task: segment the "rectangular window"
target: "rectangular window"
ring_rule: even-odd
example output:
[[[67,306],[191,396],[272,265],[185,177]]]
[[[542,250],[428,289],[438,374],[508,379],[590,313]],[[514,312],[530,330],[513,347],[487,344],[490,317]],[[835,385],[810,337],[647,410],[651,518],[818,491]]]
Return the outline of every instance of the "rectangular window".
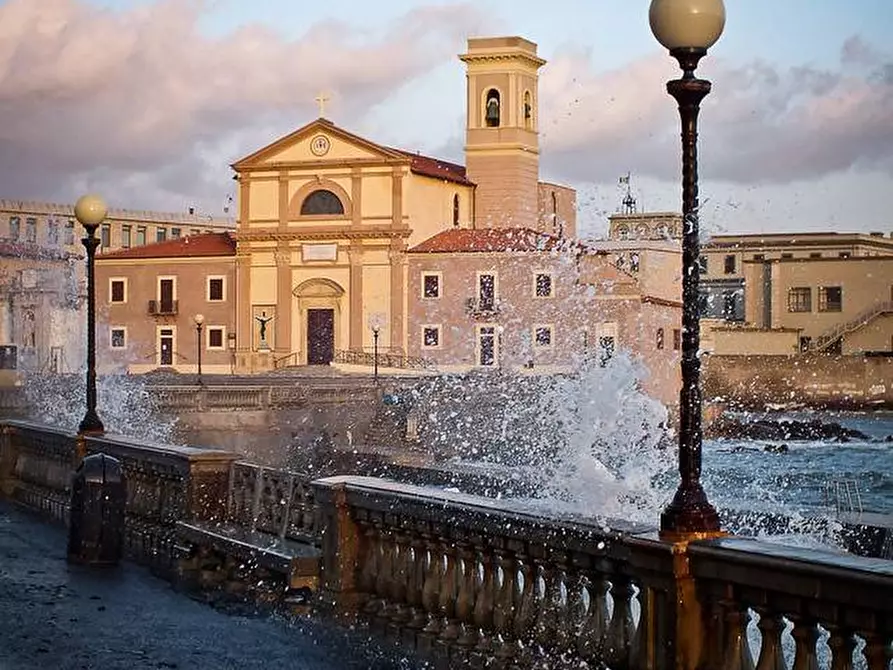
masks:
[[[121,349],[126,348],[126,329],[122,327],[112,327],[110,331],[110,346],[114,349]]]
[[[75,236],[74,232],[75,226],[73,221],[69,220],[66,224],[65,229],[64,244],[69,246],[75,244]]]
[[[811,288],[807,287],[792,287],[788,293],[788,312],[811,312]]]
[[[177,227],[172,227],[170,231],[170,235],[171,239],[177,239],[181,237],[181,229]]]
[[[440,273],[423,273],[422,277],[423,289],[423,298],[440,298]]]
[[[793,259],[793,254],[791,253],[782,253],[780,257],[784,260],[788,260]]]
[[[491,274],[482,274],[478,276],[478,287],[479,309],[485,311],[491,311],[495,310],[495,275]]]
[[[734,274],[736,271],[736,257],[733,255],[726,255],[724,261],[724,270],[725,274]]]
[[[661,350],[664,348],[664,328],[659,328],[656,332],[656,349]]]
[[[207,347],[209,350],[216,349],[224,349],[225,336],[223,327],[207,327]]]
[[[731,291],[727,291],[723,293],[723,318],[726,320],[734,320],[737,311],[738,297],[736,293]]]
[[[551,275],[546,273],[537,273],[535,276],[535,297],[552,297],[553,293],[553,280]]]
[[[156,242],[162,242],[166,241],[167,237],[167,230],[162,227],[156,227]]]
[[[614,355],[615,349],[615,338],[611,336],[602,336],[598,338],[598,347],[599,365],[603,368]]]
[[[822,253],[820,252],[812,252],[809,254],[809,258],[817,259],[818,258],[822,258]]]
[[[211,302],[225,301],[224,281],[224,277],[208,277],[207,292],[207,300]]]
[[[160,278],[158,281],[158,300],[160,313],[167,314],[176,314],[175,281],[173,278]]]
[[[47,231],[47,241],[50,246],[58,245],[59,241],[59,225],[56,220],[52,218],[48,220]]]
[[[765,259],[765,255],[763,254],[754,254],[753,259],[755,261],[764,261]]]
[[[681,329],[673,329],[673,349],[678,352],[681,348]]]
[[[37,219],[33,217],[27,217],[26,220],[26,240],[28,243],[35,244],[37,241]]]
[[[104,224],[101,226],[100,237],[100,242],[101,248],[106,250],[110,248],[111,244],[111,228],[110,224]]]
[[[136,240],[135,242],[136,246],[142,246],[146,244],[147,238],[147,234],[146,227],[138,226],[136,233]]]
[[[16,216],[11,216],[9,219],[9,239],[13,241],[18,241],[20,237],[21,233],[21,229],[20,217]]]
[[[553,326],[534,326],[534,345],[538,348],[544,348],[551,347],[553,342]]]
[[[126,279],[110,279],[110,303],[122,303],[126,302]]]
[[[842,311],[842,288],[837,285],[832,287],[819,287],[818,294],[818,298],[819,302],[818,311],[823,312],[838,312]]]
[[[123,225],[121,231],[121,244],[122,248],[130,248],[132,243],[131,236],[132,229],[130,225]]]
[[[440,348],[440,339],[441,329],[439,325],[429,325],[423,327],[422,331],[423,337],[422,348]]]
[[[483,367],[491,367],[496,365],[496,338],[495,327],[487,326],[485,327],[480,327],[478,333],[478,364]]]
[[[708,257],[705,255],[699,255],[698,260],[700,270],[700,274],[706,275],[708,271]]]

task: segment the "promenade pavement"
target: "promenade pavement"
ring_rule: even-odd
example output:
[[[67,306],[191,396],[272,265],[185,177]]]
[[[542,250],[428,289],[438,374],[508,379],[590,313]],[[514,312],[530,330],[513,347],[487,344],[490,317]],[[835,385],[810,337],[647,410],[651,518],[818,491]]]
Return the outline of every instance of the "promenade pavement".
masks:
[[[237,615],[212,608],[178,592],[144,568],[126,562],[112,569],[69,565],[66,559],[66,530],[0,500],[0,670],[368,670],[409,670],[419,667],[408,659],[392,658],[362,634],[334,628],[320,622],[263,615]]]

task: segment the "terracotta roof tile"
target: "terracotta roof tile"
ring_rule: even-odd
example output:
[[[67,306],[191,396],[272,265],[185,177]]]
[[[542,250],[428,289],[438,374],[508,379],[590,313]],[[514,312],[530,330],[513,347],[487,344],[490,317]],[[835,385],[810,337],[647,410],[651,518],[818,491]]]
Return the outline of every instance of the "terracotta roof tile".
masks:
[[[467,179],[465,166],[435,158],[398,149],[392,148],[389,149],[403,155],[410,159],[412,172],[421,175],[470,186],[475,184]]]
[[[97,260],[116,259],[157,258],[225,257],[235,255],[236,247],[235,239],[231,233],[210,233],[184,237],[146,245],[117,250],[97,255]]]
[[[573,242],[526,228],[471,229],[455,228],[440,233],[424,241],[409,250],[411,253],[507,252],[532,252],[557,250],[568,248]]]

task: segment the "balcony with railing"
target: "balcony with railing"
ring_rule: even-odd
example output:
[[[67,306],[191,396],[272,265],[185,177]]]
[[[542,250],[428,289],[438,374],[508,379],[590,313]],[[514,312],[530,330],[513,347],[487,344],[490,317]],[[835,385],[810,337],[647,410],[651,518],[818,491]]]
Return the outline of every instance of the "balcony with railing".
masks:
[[[148,301],[148,314],[154,316],[161,316],[178,315],[178,300],[155,300],[153,299]]]
[[[499,315],[502,307],[500,299],[495,297],[471,297],[466,299],[465,305],[467,314],[473,318],[485,320],[494,318]]]

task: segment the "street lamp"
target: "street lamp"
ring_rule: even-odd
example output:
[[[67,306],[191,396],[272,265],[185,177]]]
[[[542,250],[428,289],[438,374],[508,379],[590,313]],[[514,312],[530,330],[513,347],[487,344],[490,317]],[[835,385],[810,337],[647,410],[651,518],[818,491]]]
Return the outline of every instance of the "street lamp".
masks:
[[[100,434],[104,432],[104,426],[96,411],[97,398],[96,383],[95,338],[95,288],[94,275],[95,253],[99,243],[95,232],[107,215],[107,204],[98,195],[83,195],[75,204],[74,215],[84,228],[87,234],[82,240],[87,254],[87,362],[86,385],[86,413],[79,426],[79,434]]]
[[[194,315],[194,322],[196,326],[197,338],[197,381],[198,385],[202,384],[201,376],[202,372],[201,368],[202,340],[201,334],[204,321],[204,317],[201,313]]]
[[[700,366],[699,356],[700,330],[698,307],[699,275],[698,259],[699,251],[697,149],[697,122],[700,102],[711,90],[711,82],[694,77],[694,73],[699,61],[722,34],[725,22],[724,0],[652,0],[649,12],[650,25],[654,36],[679,63],[684,75],[679,79],[667,82],[667,91],[678,103],[682,128],[682,209],[684,224],[682,243],[682,344],[679,446],[678,464],[681,481],[673,499],[661,515],[660,526],[661,534],[667,537],[689,537],[716,534],[720,529],[718,514],[707,498],[700,481],[702,453]]]
[[[378,347],[379,335],[381,326],[377,324],[372,326],[373,336],[373,372],[376,385],[378,381]]]

